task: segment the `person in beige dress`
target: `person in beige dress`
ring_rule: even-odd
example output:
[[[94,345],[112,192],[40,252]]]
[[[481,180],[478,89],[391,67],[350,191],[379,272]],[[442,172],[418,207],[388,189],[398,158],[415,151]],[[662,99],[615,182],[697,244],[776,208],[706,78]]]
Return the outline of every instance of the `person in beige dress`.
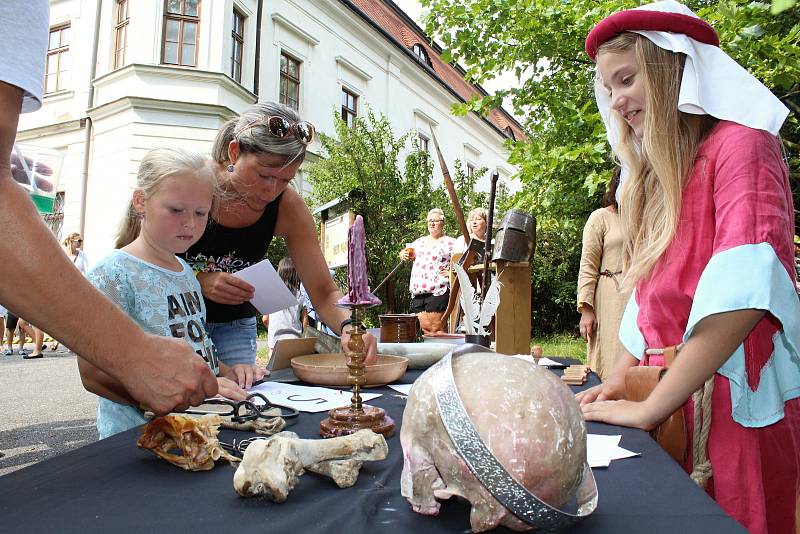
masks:
[[[587,363],[603,380],[610,373],[617,357],[624,350],[618,336],[620,323],[629,295],[621,293],[619,289],[622,275],[622,235],[617,203],[615,198],[619,180],[619,172],[617,168],[603,200],[604,207],[591,212],[583,231],[583,243],[578,282],[577,309],[580,314],[580,334],[587,342]]]

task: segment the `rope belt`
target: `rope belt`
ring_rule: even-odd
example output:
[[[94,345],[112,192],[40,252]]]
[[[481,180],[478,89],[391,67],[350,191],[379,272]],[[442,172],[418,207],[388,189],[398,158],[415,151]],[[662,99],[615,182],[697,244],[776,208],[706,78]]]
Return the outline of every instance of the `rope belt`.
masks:
[[[710,460],[707,454],[707,446],[711,420],[711,405],[714,375],[706,380],[702,387],[692,394],[692,398],[694,407],[692,449],[692,472],[690,476],[697,485],[705,489],[708,481],[713,474]],[[650,348],[645,350],[645,363],[648,363],[649,355],[665,355],[664,367],[669,367],[679,351],[683,348],[684,344],[682,343],[676,346],[661,348]]]

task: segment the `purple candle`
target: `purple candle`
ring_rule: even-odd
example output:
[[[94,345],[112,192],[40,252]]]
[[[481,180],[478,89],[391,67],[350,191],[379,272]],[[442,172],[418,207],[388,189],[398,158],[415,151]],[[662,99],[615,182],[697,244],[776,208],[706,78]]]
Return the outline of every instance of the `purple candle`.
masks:
[[[365,230],[362,216],[358,215],[348,232],[348,295],[339,300],[337,304],[346,305],[354,305],[371,306],[381,304],[380,300],[369,291],[365,250]]]

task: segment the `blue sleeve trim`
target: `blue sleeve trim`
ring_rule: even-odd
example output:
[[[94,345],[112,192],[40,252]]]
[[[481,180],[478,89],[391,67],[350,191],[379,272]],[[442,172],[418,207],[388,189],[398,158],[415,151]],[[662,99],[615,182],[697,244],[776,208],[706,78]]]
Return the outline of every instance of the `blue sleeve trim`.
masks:
[[[620,325],[619,338],[627,351],[636,358],[641,360],[644,354],[646,347],[645,339],[638,327],[637,320],[639,312],[639,308],[636,299],[636,292],[634,288],[632,292],[623,315]]]
[[[758,309],[768,311],[781,322],[783,328],[773,336],[774,351],[761,373],[757,391],[752,391],[748,384],[743,344],[739,346],[717,372],[730,380],[732,416],[737,423],[747,427],[764,427],[781,420],[784,415],[784,403],[800,396],[800,303],[791,278],[769,243],[743,245],[721,252],[713,256],[702,273],[695,294],[684,338],[688,340],[697,324],[706,317],[715,314],[745,309]]]

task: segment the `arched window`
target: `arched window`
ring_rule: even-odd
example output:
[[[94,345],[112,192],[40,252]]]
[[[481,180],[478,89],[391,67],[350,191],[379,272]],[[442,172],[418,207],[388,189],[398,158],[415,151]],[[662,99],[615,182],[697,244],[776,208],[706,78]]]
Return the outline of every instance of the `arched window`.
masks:
[[[424,63],[429,66],[432,66],[427,52],[421,44],[417,43],[412,46],[412,52],[417,56],[418,60]]]

